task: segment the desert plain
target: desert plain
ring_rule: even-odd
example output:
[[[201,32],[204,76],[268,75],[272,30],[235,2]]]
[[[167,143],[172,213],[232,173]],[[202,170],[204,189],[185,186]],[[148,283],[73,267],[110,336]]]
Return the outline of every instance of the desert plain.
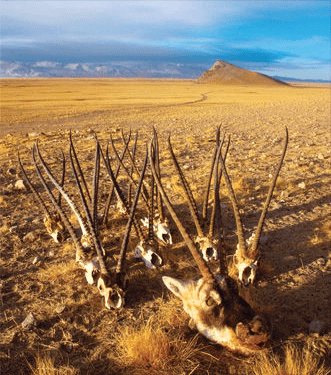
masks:
[[[1,374],[187,374],[262,375],[329,374],[331,367],[331,166],[330,86],[312,83],[275,86],[199,84],[192,80],[102,79],[1,79],[0,171],[0,198]],[[188,328],[188,317],[182,309],[180,301],[168,292],[161,279],[165,275],[186,279],[200,277],[197,268],[175,225],[171,220],[174,245],[160,248],[165,264],[157,270],[150,270],[133,258],[132,249],[137,239],[132,231],[127,262],[127,271],[130,280],[124,309],[107,310],[95,287],[86,283],[84,273],[75,263],[75,251],[70,237],[62,244],[55,244],[45,230],[42,220],[42,212],[29,189],[15,189],[15,182],[23,177],[17,162],[17,150],[30,178],[51,208],[32,165],[31,148],[37,139],[44,157],[56,175],[60,174],[59,149],[68,154],[70,129],[77,153],[87,177],[91,182],[96,134],[104,150],[111,134],[117,146],[122,149],[121,133],[138,132],[137,164],[141,167],[147,143],[151,138],[154,126],[158,133],[162,181],[179,215],[191,235],[195,235],[195,229],[167,148],[167,138],[170,133],[174,149],[200,209],[215,144],[215,130],[220,125],[223,133],[232,136],[226,164],[238,202],[246,233],[251,234],[256,227],[272,176],[282,150],[285,125],[289,132],[289,144],[264,227],[261,244],[261,268],[255,284],[240,288],[240,292],[256,311],[267,316],[273,326],[273,335],[268,349],[255,356],[245,357],[229,352]],[[100,236],[109,257],[116,259],[127,219],[118,213],[115,204],[110,209],[107,224],[100,229]],[[223,180],[220,193],[225,237],[228,243],[236,244],[236,225]],[[110,185],[102,168],[100,185],[99,212],[103,208]],[[66,188],[75,195],[74,182],[68,162]],[[279,373],[260,368],[269,361],[279,363]],[[30,325],[22,324],[31,313],[34,319]]]

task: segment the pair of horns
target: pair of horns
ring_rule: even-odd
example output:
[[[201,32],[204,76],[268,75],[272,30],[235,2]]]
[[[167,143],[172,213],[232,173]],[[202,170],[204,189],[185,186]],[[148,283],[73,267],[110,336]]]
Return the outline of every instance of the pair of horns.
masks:
[[[207,265],[204,261],[186,230],[179,219],[162,185],[159,174],[157,173],[153,156],[154,138],[150,142],[148,151],[152,172],[156,183],[164,201],[172,217],[180,232],[192,255],[201,273],[204,278],[213,282],[213,276]],[[221,164],[221,168],[224,175],[229,195],[234,211],[236,221],[239,249],[244,252],[248,252],[246,245],[238,206],[229,176],[227,172],[223,158],[221,154],[222,142],[220,142],[217,147],[214,162],[218,166],[218,160]],[[288,141],[288,131],[285,126],[285,141],[283,150],[280,161],[273,177],[263,209],[259,221],[255,234],[253,243],[250,252],[255,253],[257,249],[265,219],[276,183],[286,152]],[[187,183],[174,156],[169,138],[169,147],[178,173],[184,177],[181,177],[191,207],[191,213],[198,212],[194,207],[193,201],[194,203],[193,194],[190,199],[190,191]],[[218,187],[219,180],[216,172],[215,175],[215,187]],[[197,227],[198,219],[197,215],[193,217]]]

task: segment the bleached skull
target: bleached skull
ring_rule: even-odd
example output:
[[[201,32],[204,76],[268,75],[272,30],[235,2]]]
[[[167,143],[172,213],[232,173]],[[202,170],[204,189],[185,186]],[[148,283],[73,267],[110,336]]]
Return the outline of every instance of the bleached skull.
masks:
[[[258,259],[254,260],[246,259],[241,258],[243,257],[238,257],[235,253],[234,258],[234,262],[238,270],[238,275],[239,281],[243,283],[246,286],[254,282],[256,276],[258,265]]]
[[[160,241],[166,245],[171,245],[172,243],[172,239],[171,232],[170,232],[168,220],[163,221],[162,223],[160,219],[157,219],[157,221],[153,223],[153,230],[154,234]],[[142,224],[146,227],[148,228],[148,218],[143,218],[145,219],[141,219]]]
[[[139,259],[139,258],[143,260],[147,268],[154,269],[158,267],[162,266],[163,262],[161,256],[156,253],[155,252],[152,246],[148,244],[143,242],[139,242],[134,251],[134,257]]]
[[[160,221],[155,224],[154,225],[154,232],[157,238],[162,241],[165,245],[172,245],[172,238],[171,234],[167,221],[163,222]]]
[[[125,302],[124,297],[125,294],[123,290],[117,285],[111,285],[110,279],[105,275],[100,275],[97,285],[99,291],[102,297],[103,296],[105,300],[105,306],[109,309],[113,308],[116,309],[122,308]]]
[[[238,271],[238,277],[239,281],[243,283],[246,286],[254,282],[258,267],[259,255],[258,251],[254,256],[250,256],[239,249],[239,245],[238,243],[236,251],[234,255],[234,263]],[[254,239],[255,234],[251,235],[246,241],[246,248],[250,248],[252,243]]]
[[[218,241],[213,239],[212,240],[207,237],[196,237],[196,238],[195,242],[199,250],[202,255],[203,259],[207,262],[214,260],[218,260],[219,259],[218,248],[217,250],[218,245]]]

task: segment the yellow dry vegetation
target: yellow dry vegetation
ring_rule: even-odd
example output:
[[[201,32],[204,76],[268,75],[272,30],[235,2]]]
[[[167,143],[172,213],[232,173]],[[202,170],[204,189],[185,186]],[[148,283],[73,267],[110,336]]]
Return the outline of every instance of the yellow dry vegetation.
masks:
[[[218,86],[206,84],[199,84],[190,80],[159,80],[117,79],[1,79],[1,106],[2,124],[15,126],[30,123],[74,118],[83,115],[100,115],[123,110],[127,112],[134,111],[134,116],[138,115],[134,110],[151,110],[161,108],[165,110],[170,107],[184,106],[190,104],[204,103],[204,112],[217,111],[217,107],[247,105],[252,105],[256,108],[272,103],[316,99],[328,96],[328,88],[322,85],[302,88],[287,86],[266,87],[242,86]],[[224,114],[228,112],[227,107]]]
[[[130,281],[124,309],[109,312],[95,287],[86,284],[84,273],[75,263],[75,250],[70,238],[62,245],[54,244],[46,232],[42,221],[43,213],[30,192],[13,190],[16,180],[23,177],[17,165],[18,146],[24,167],[49,208],[54,211],[35,173],[31,157],[31,147],[37,139],[42,153],[56,177],[61,174],[60,149],[68,155],[70,129],[81,165],[91,189],[96,132],[104,152],[111,132],[118,150],[122,150],[121,128],[127,138],[130,130],[138,131],[137,164],[141,168],[146,148],[155,127],[159,135],[162,182],[180,218],[187,227],[190,234],[195,235],[195,228],[167,146],[167,138],[170,133],[173,147],[200,210],[215,144],[215,131],[218,124],[232,138],[226,163],[238,202],[247,238],[256,227],[283,144],[285,124],[289,130],[289,144],[263,231],[261,274],[256,286],[243,292],[249,303],[272,321],[275,334],[271,344],[275,349],[302,332],[308,336],[309,323],[316,318],[330,327],[329,292],[331,263],[330,242],[331,234],[330,219],[330,87],[316,84],[289,86],[239,86],[200,84],[190,80],[94,79],[2,79],[0,142],[0,233],[3,239],[0,248],[0,268],[2,290],[0,319],[2,332],[0,343],[3,347],[0,358],[7,373],[38,374],[155,374],[296,375],[328,374],[330,361],[323,367],[323,358],[313,357],[295,347],[288,347],[253,358],[241,358],[188,329],[188,316],[182,309],[181,302],[167,291],[160,278],[165,275],[186,279],[199,277],[195,264],[173,222],[172,226],[174,246],[160,249],[166,264],[159,270],[148,270],[133,258],[133,248],[138,239],[132,232],[128,254],[127,270]],[[100,236],[108,256],[109,268],[113,267],[118,256],[127,218],[116,211],[115,205],[110,208],[108,224],[100,229]],[[225,241],[234,252],[237,243],[235,221],[223,179],[220,194]],[[101,172],[99,211],[101,215],[110,187],[110,182],[102,165]],[[74,178],[68,161],[66,190],[78,201]],[[20,324],[31,311],[39,323],[30,330],[24,330]],[[78,230],[78,221],[64,202],[70,222]],[[121,169],[119,181],[126,188],[127,179]],[[139,201],[139,214],[145,215],[144,205]],[[31,242],[24,237],[31,232],[35,235]],[[208,207],[211,213],[211,194]]]
[[[309,350],[303,350],[294,344],[290,343],[284,346],[284,351],[282,360],[279,356],[269,352],[265,352],[257,356],[255,362],[251,368],[250,375],[329,375],[331,371],[322,364],[319,361]]]

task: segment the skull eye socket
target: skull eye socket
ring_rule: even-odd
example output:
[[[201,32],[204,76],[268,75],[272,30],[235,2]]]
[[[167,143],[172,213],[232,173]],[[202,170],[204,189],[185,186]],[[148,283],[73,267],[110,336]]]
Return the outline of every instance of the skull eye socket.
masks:
[[[152,253],[151,260],[152,265],[158,267],[162,265],[162,260],[154,253]]]
[[[169,234],[162,234],[162,238],[165,243],[169,243],[170,242],[170,238]]]
[[[208,257],[212,257],[214,253],[214,249],[212,247],[208,247],[206,250],[206,254]]]
[[[206,301],[206,305],[209,306],[209,307],[214,305],[215,303],[214,299],[212,297],[208,297],[208,299]]]
[[[243,278],[243,282],[246,286],[247,285],[251,282],[252,273],[252,269],[250,267],[246,267],[244,271],[243,270],[242,280]]]

